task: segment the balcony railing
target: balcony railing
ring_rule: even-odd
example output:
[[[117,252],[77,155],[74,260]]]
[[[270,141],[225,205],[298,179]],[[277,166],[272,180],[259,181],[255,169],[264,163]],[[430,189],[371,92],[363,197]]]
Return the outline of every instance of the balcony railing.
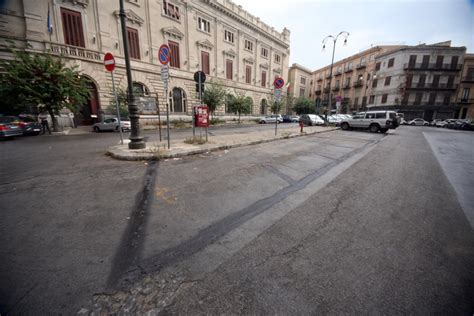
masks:
[[[330,79],[331,78],[331,74],[327,74],[325,77],[326,79]]]
[[[317,89],[316,91],[315,89],[315,94],[318,95],[319,95],[323,92],[322,91],[321,89]]]
[[[357,69],[362,69],[366,67],[366,63],[364,62],[359,64],[358,64],[356,68]]]
[[[342,73],[342,71],[340,70],[336,70],[334,75],[337,76],[341,75]]]
[[[461,82],[466,83],[473,83],[474,81],[474,76],[464,76],[466,77],[462,77]]]
[[[352,72],[353,70],[353,68],[351,67],[346,67],[344,70],[345,73]]]
[[[330,91],[329,87],[325,87],[323,90],[324,93],[328,93]]]
[[[320,82],[324,80],[322,79],[324,78],[320,77],[318,79],[317,77],[317,82]]]
[[[45,42],[45,46],[47,50],[50,50],[52,54],[62,55],[68,57],[88,59],[89,60],[102,61],[101,53],[99,51],[95,51],[79,47],[62,44],[53,43]]]
[[[459,98],[458,101],[458,103],[468,104],[470,103],[474,103],[474,98]]]
[[[458,86],[457,84],[443,84],[423,83],[413,83],[410,85],[406,85],[405,88],[410,90],[425,89],[448,90],[456,90]]]
[[[351,88],[351,85],[347,83],[343,85],[343,89],[346,90]]]
[[[409,63],[405,63],[407,64],[404,64],[404,69],[407,70],[428,70],[449,71],[460,71],[462,68],[462,64],[450,65],[452,64],[446,64],[426,63],[417,63],[413,64]]]
[[[361,80],[354,82],[353,85],[354,88],[359,88],[363,86],[363,81]]]
[[[331,89],[334,91],[339,91],[340,90],[340,86],[338,85],[335,86]]]

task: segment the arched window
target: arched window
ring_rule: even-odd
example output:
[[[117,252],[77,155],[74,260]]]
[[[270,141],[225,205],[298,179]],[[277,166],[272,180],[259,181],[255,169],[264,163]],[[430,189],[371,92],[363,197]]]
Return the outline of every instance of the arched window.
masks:
[[[266,99],[262,99],[260,105],[260,114],[264,115],[267,114],[267,101]]]
[[[134,97],[135,96],[138,97],[142,97],[149,96],[149,91],[147,87],[143,84],[138,82],[133,82],[132,84]]]
[[[186,113],[187,111],[187,102],[186,95],[183,89],[175,87],[169,93],[169,98],[170,112],[181,113]]]

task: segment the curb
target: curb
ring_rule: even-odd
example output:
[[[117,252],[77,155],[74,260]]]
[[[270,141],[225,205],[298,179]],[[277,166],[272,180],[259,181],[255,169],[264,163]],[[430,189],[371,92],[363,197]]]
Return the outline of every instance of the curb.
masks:
[[[307,133],[284,136],[279,136],[274,138],[231,144],[214,146],[206,148],[200,148],[184,152],[159,154],[158,157],[155,153],[139,152],[135,153],[122,150],[116,146],[112,147],[107,150],[106,155],[118,160],[130,161],[159,160],[177,158],[211,152],[220,151],[228,149],[254,145],[299,137],[309,136],[310,135],[326,133],[338,130],[339,128],[334,128],[330,130],[316,131]]]

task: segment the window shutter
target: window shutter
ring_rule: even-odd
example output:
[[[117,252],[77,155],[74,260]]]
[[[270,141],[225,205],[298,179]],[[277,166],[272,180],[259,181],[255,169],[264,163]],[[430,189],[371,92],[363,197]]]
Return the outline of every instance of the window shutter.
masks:
[[[179,44],[175,42],[171,41],[168,42],[171,52],[170,66],[176,68],[180,68],[180,61]]]
[[[202,53],[201,51],[201,59],[202,67],[202,71],[207,74],[210,74],[209,56],[209,53],[203,51]]]
[[[138,30],[131,28],[127,28],[127,36],[129,44],[129,50],[130,58],[136,59],[140,59],[139,39],[138,36]]]
[[[61,14],[63,27],[64,39],[65,43],[68,45],[83,47],[85,47],[85,43],[82,22],[81,13],[63,8],[61,8]]]
[[[262,76],[261,81],[262,87],[266,87],[266,72],[264,71],[262,71]]]

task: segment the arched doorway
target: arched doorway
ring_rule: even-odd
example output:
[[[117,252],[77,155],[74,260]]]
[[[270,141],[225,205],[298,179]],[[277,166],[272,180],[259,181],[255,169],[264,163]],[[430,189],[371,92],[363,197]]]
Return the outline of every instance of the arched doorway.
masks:
[[[77,113],[75,113],[74,120],[75,125],[91,125],[99,121],[100,121],[101,110],[100,108],[98,92],[96,85],[91,79],[87,78],[87,84],[90,92],[90,96],[86,103],[83,104],[79,109]]]
[[[187,111],[187,102],[186,95],[183,89],[175,87],[169,92],[169,96],[170,112],[179,113],[186,113]]]
[[[260,114],[264,115],[267,114],[267,110],[268,104],[267,106],[267,101],[266,99],[262,99],[260,105]]]

